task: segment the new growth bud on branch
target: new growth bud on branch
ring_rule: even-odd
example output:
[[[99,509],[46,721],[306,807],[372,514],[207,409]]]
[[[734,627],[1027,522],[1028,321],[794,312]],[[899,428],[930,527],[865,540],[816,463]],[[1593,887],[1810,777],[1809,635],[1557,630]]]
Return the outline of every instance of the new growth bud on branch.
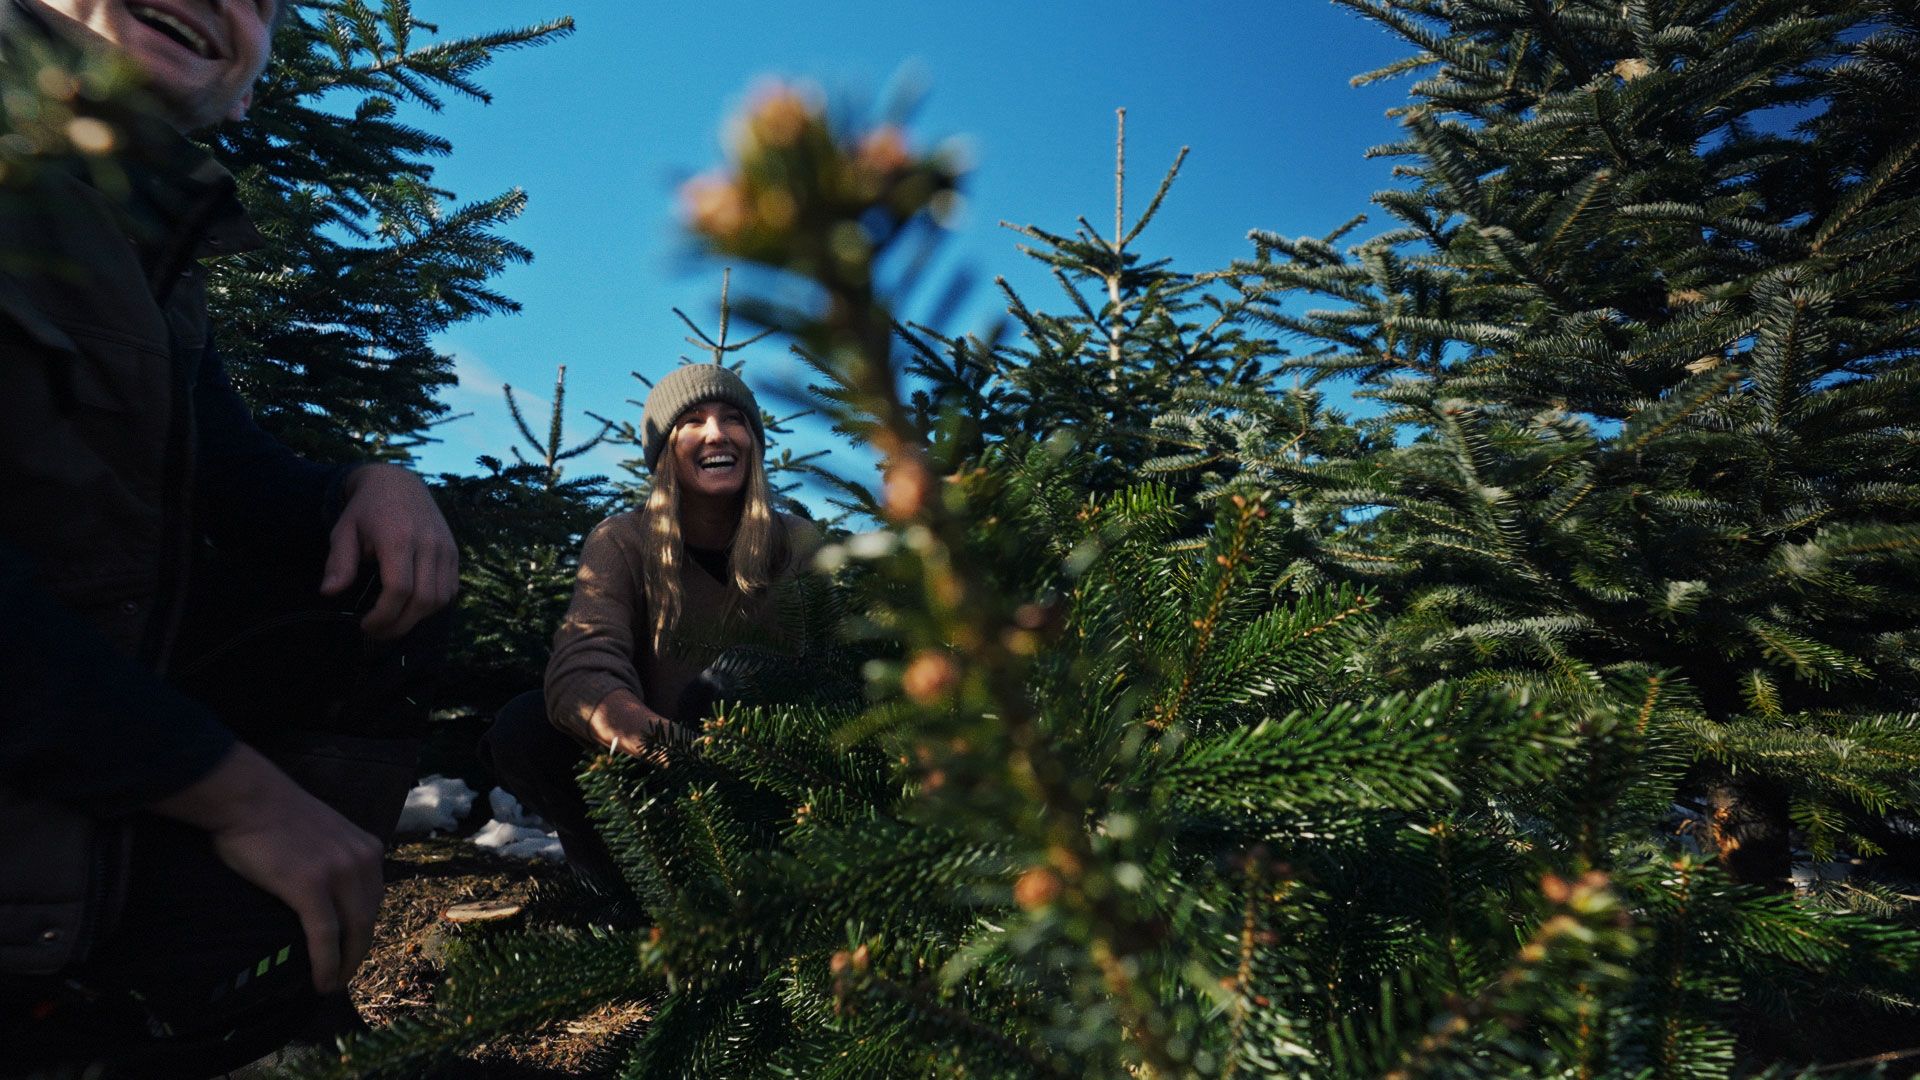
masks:
[[[924,152],[914,149],[899,126],[883,123],[863,131],[836,131],[817,89],[774,82],[757,91],[735,128],[726,165],[689,181],[682,190],[685,224],[717,252],[810,275],[823,274],[864,284],[876,255],[900,230],[922,215],[944,221],[957,205],[958,155],[939,149]]]

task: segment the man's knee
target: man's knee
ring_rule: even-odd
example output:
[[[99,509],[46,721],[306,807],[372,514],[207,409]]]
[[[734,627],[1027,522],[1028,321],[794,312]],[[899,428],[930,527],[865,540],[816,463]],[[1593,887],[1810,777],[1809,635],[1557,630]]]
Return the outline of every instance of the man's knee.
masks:
[[[142,815],[135,819],[124,909],[116,926],[91,954],[60,975],[0,983],[0,1061],[25,1068],[86,1067],[105,1077],[199,1077],[225,1071],[270,1051],[308,1028],[321,999],[314,991],[301,922],[286,905],[225,867],[204,833],[172,821]]]
[[[337,599],[319,596],[316,580],[292,582],[251,564],[231,564],[203,571],[187,609],[174,665],[174,685],[212,710],[250,742],[263,733],[297,729],[376,738],[423,738],[432,697],[437,692],[454,623],[450,608],[429,616],[398,641],[371,641],[359,626],[372,600],[351,590]]]
[[[256,747],[301,787],[384,844],[391,841],[408,793],[416,778],[422,740],[415,738],[382,738],[296,730],[262,741]]]

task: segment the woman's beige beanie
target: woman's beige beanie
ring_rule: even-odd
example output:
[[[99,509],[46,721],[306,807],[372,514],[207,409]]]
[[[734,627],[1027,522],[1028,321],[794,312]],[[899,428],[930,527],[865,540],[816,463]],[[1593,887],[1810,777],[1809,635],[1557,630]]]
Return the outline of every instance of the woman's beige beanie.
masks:
[[[723,366],[707,363],[682,365],[658,381],[651,390],[644,405],[641,432],[645,460],[650,471],[655,471],[674,422],[685,409],[704,402],[718,401],[738,407],[745,415],[763,452],[765,441],[761,412],[754,394],[737,373]]]

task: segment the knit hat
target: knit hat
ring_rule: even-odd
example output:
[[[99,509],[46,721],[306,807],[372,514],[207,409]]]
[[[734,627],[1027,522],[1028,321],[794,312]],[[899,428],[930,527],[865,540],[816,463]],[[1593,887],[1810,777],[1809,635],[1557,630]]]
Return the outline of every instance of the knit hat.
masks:
[[[757,440],[764,449],[765,441],[761,413],[755,396],[739,375],[724,366],[707,363],[684,364],[657,381],[646,399],[641,426],[644,456],[650,471],[655,471],[674,422],[685,409],[704,402],[719,401],[733,406],[744,412]]]

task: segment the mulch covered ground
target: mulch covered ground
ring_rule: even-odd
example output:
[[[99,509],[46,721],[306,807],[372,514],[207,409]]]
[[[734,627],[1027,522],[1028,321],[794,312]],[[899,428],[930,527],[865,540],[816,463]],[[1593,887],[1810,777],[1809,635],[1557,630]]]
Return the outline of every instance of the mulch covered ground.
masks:
[[[498,858],[454,837],[407,842],[390,853],[387,864],[388,888],[371,953],[350,987],[353,1001],[366,1023],[379,1027],[431,1007],[446,944],[459,935],[492,933],[511,927],[587,919],[586,902],[561,866],[544,862],[529,863]],[[439,1076],[515,1080],[605,1075],[618,1046],[646,1020],[643,1005],[608,1006],[590,1014],[483,1044]],[[523,906],[521,914],[493,925],[457,925],[444,918],[450,908],[479,901],[498,901]]]

